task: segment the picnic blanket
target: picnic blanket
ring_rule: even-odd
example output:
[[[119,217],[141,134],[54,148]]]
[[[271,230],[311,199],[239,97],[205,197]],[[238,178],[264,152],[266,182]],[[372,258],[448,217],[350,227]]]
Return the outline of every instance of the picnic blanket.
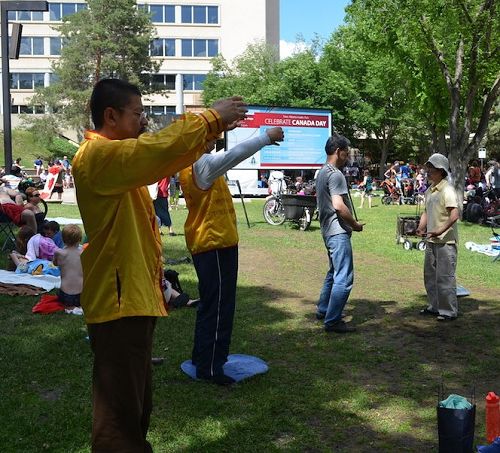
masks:
[[[53,218],[46,218],[47,221],[54,221],[60,224],[61,225],[73,224],[82,225],[83,223],[82,219],[78,218],[77,219],[73,218],[57,217]]]
[[[6,285],[29,285],[33,287],[39,288],[45,291],[50,291],[55,288],[59,288],[61,279],[62,278],[51,275],[39,275],[21,274],[17,274],[14,272],[4,270],[0,270],[0,283]]]
[[[267,372],[269,368],[266,362],[257,357],[243,354],[231,354],[228,356],[228,360],[223,367],[224,374],[232,378],[237,382],[238,382],[251,377],[257,374],[262,374]],[[196,380],[196,367],[192,364],[191,360],[187,360],[181,364],[182,371],[190,377]]]
[[[0,283],[0,294],[4,295],[17,296],[36,296],[45,290],[41,289],[41,288],[29,285],[21,284],[14,284]]]

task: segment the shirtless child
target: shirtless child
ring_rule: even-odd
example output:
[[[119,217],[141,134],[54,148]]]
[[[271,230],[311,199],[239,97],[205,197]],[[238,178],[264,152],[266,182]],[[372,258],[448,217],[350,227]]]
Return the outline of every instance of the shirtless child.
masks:
[[[79,246],[82,238],[82,232],[78,225],[68,224],[62,229],[62,237],[65,247],[56,251],[53,262],[55,265],[59,266],[61,274],[61,286],[58,295],[59,301],[65,305],[66,313],[83,314],[80,307],[77,311],[75,308],[80,306],[80,297],[83,287],[83,273],[80,258],[81,250]]]

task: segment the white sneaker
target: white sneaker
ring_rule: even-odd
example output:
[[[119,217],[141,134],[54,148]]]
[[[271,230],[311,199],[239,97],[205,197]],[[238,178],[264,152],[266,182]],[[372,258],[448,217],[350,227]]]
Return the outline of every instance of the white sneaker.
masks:
[[[71,309],[65,309],[65,313],[69,314],[78,315],[80,316],[83,315],[83,309],[80,307],[75,307]]]

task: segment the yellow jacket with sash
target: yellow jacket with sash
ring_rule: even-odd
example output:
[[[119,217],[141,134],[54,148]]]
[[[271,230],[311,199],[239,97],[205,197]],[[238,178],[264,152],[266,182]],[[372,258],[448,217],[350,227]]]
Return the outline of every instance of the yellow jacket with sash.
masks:
[[[205,190],[198,188],[193,173],[193,165],[180,172],[180,182],[189,212],[184,226],[187,246],[192,255],[218,249],[236,246],[239,240],[237,231],[235,210],[229,189],[223,176],[218,177],[209,189]]]
[[[193,163],[203,153],[206,141],[218,135],[223,127],[220,117],[214,110],[209,110],[200,115],[188,114],[168,127],[155,134],[143,134],[138,139],[110,140],[94,132],[87,132],[83,141],[73,161],[73,170],[78,204],[89,243],[81,256],[84,276],[84,284],[81,301],[87,323],[100,323],[130,316],[166,316],[161,285],[162,273],[162,247],[151,198],[146,186],[177,172]]]

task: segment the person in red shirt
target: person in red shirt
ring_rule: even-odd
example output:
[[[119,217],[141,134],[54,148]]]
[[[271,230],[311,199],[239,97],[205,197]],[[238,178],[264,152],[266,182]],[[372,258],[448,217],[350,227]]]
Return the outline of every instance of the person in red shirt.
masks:
[[[468,169],[468,175],[470,184],[475,184],[473,185],[477,186],[481,180],[481,170],[477,161],[473,160],[469,168]]]
[[[168,227],[169,231],[169,236],[177,236],[173,229],[172,222],[169,212],[169,193],[170,177],[166,177],[158,182],[157,191],[157,197],[153,201],[155,212],[157,216],[160,220],[160,227],[164,226]]]

